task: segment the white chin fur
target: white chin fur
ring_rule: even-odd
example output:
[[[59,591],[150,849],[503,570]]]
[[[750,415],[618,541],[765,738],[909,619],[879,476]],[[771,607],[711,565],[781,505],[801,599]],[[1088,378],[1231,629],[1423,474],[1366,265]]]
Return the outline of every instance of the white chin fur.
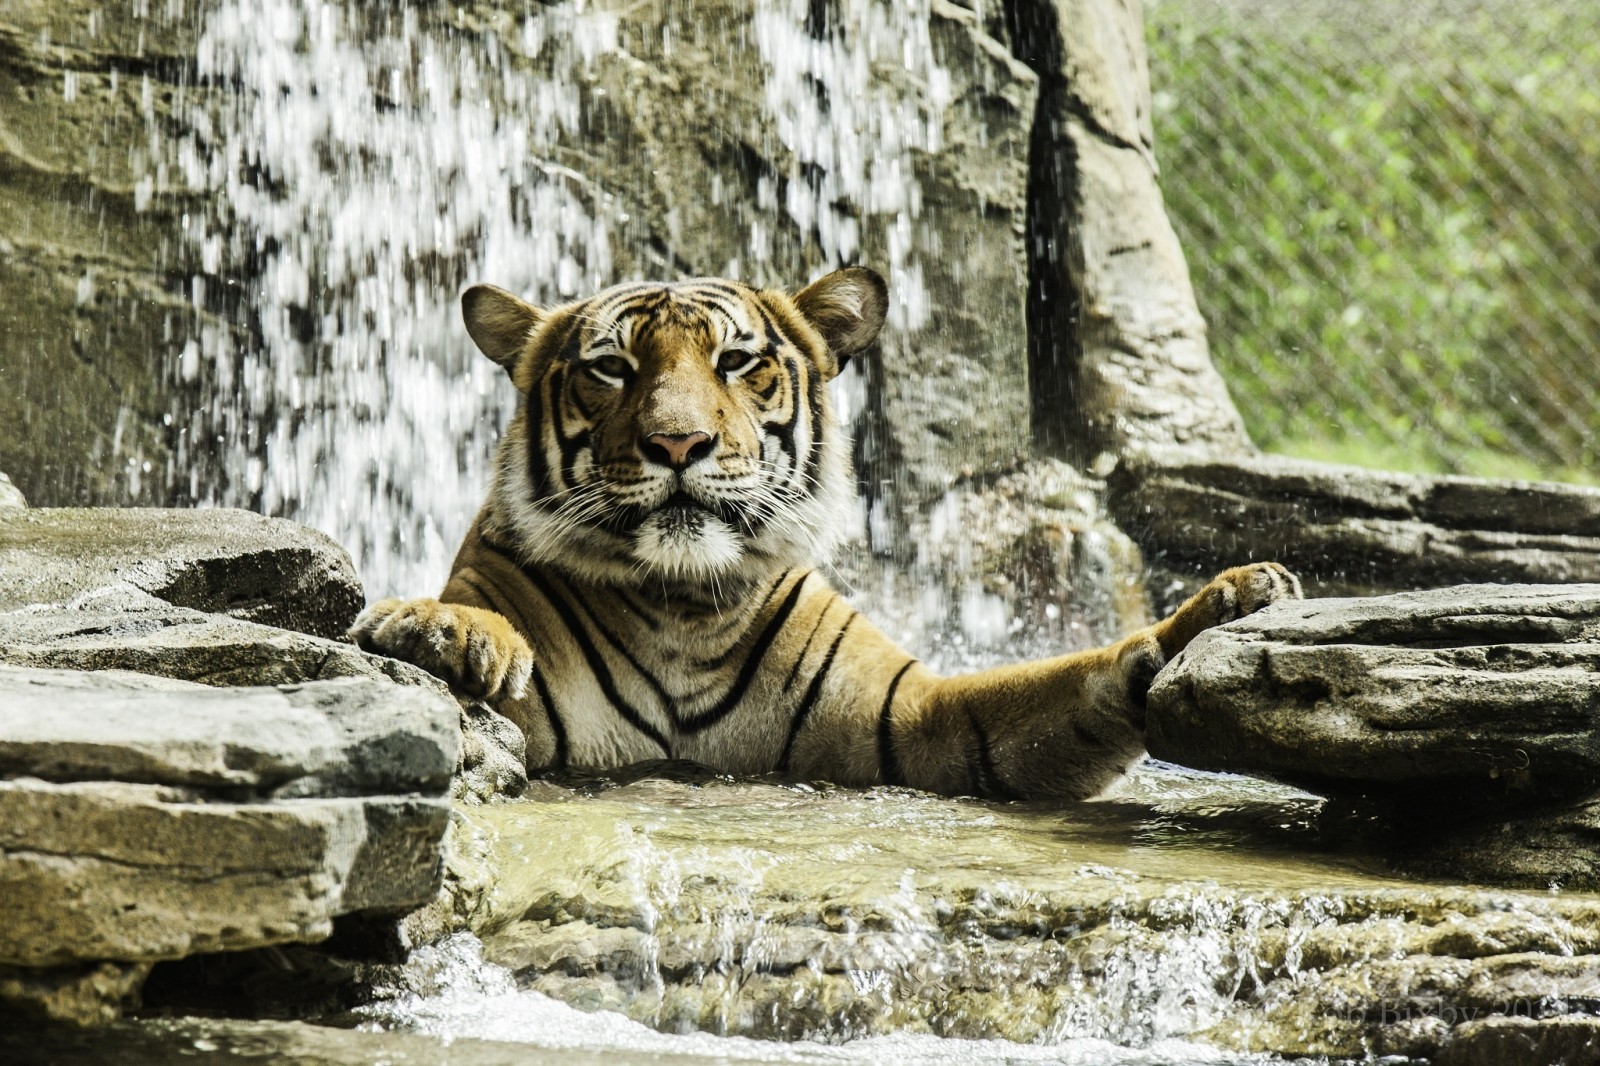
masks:
[[[674,509],[651,515],[635,533],[631,553],[648,569],[669,577],[698,578],[718,575],[735,566],[744,554],[739,536],[719,518],[698,512],[687,513]]]

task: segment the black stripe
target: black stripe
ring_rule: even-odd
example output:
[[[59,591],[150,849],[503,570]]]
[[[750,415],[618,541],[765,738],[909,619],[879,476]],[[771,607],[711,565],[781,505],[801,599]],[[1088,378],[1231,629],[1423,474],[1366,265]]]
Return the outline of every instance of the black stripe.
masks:
[[[795,430],[800,414],[800,388],[797,364],[791,359],[785,359],[782,364],[784,381],[790,410],[782,422],[761,422],[764,432],[778,441],[783,451],[789,457],[791,468],[799,472],[801,466],[795,439]]]
[[[699,659],[695,661],[696,668],[704,670],[716,670],[725,667],[739,649],[739,644],[736,640],[715,657],[706,659]],[[768,604],[788,577],[794,572],[792,567],[783,571],[761,598],[757,613]]]
[[[569,363],[576,361],[581,352],[582,342],[582,335],[581,326],[583,320],[574,314],[570,316],[568,329],[559,348],[557,357],[559,361]]]
[[[816,635],[833,603],[830,601],[818,615],[817,619],[783,684],[783,691],[787,692],[795,680]]]
[[[544,393],[548,378],[534,382],[528,393],[524,417],[528,448],[527,458],[530,483],[534,499],[540,499],[550,494],[548,460],[543,450],[546,416]]]
[[[807,401],[810,406],[810,438],[804,473],[804,481],[800,487],[809,492],[819,484],[819,469],[822,453],[823,415],[824,408],[821,394],[822,386],[821,376],[809,365],[806,369],[807,379]]]
[[[621,588],[613,588],[613,593],[653,631],[660,629],[660,621],[652,612]]]
[[[544,707],[547,719],[555,739],[556,747],[556,767],[561,770],[567,767],[569,754],[567,733],[556,709],[554,700],[539,668],[535,665],[532,671],[532,679],[537,694]]]
[[[894,748],[891,724],[891,712],[895,694],[904,675],[917,662],[914,658],[901,667],[890,683],[880,714],[878,730],[880,777],[885,785],[905,785],[903,772]]]
[[[713,726],[734,710],[742,699],[754,676],[764,663],[767,651],[795,608],[811,574],[808,570],[796,580],[791,591],[748,652],[738,677],[720,702],[708,711],[689,721],[679,724],[680,733],[693,735]]]
[[[1010,801],[1020,798],[1000,777],[994,763],[988,736],[974,712],[969,707],[966,712],[969,723],[977,741],[977,765],[975,769],[969,764],[969,772],[974,778],[975,791],[979,796]]]
[[[792,717],[790,728],[776,768],[781,772],[788,772],[793,747],[820,694],[820,690],[845,634],[858,616],[857,612],[852,612],[851,616],[839,630]]]
[[[600,653],[583,629],[570,604],[564,601],[535,569],[522,569],[522,571],[557,612],[578,645],[606,700],[629,724],[661,748],[664,755],[671,758],[671,748],[666,738],[634,707],[617,692],[613,678]]]
[[[672,706],[673,700],[659,680],[640,663],[620,639],[597,619],[594,614],[566,582],[556,577],[561,589],[577,607],[591,626],[634,670],[649,686],[661,702],[670,717],[675,717]]]
[[[707,279],[702,279],[692,283],[689,288],[701,288],[722,293],[740,300],[753,293],[754,289],[737,282]]]

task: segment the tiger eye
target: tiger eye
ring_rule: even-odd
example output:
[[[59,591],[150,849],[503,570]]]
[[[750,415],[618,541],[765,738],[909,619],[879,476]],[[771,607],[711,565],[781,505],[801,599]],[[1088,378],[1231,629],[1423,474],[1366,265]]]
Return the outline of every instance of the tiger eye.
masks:
[[[761,358],[759,354],[748,350],[738,349],[730,349],[723,352],[717,357],[716,368],[719,373],[728,376],[736,376],[745,373],[754,368]]]
[[[610,383],[619,383],[627,380],[632,376],[633,368],[627,361],[619,356],[611,355],[594,359],[587,364],[587,369],[594,375]]]

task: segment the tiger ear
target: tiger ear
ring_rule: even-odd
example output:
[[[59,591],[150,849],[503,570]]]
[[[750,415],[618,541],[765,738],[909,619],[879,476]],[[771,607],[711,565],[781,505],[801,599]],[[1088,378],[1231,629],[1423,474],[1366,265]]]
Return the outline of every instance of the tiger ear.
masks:
[[[849,267],[831,273],[816,281],[794,296],[794,302],[799,311],[824,338],[835,360],[834,374],[842,370],[850,358],[866,349],[877,337],[884,322],[887,309],[887,287],[882,277],[874,271],[864,267]]]
[[[545,318],[545,313],[505,290],[491,285],[479,284],[467,289],[461,297],[464,322],[469,334],[481,351],[509,374],[513,374],[518,360],[526,349],[529,339]]]

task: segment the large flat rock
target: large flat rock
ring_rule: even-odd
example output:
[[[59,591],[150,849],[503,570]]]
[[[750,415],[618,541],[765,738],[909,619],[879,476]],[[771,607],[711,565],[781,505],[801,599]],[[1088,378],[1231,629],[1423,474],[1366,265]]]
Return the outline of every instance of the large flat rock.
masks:
[[[1391,789],[1407,792],[1448,787],[1478,798],[1575,794],[1600,783],[1600,585],[1472,585],[1375,598],[1303,600],[1279,605],[1203,634],[1160,673],[1149,695],[1146,742],[1152,754],[1198,768],[1267,773],[1328,793]]]
[[[86,599],[134,589],[167,603],[326,637],[343,636],[365,599],[347,552],[327,536],[295,523],[238,510],[66,509],[0,510],[0,610]]]
[[[340,796],[445,791],[455,767],[459,743],[455,703],[429,689],[358,678],[311,682],[292,686],[220,689],[124,674],[0,667],[0,777],[26,775],[57,782],[112,781],[223,790],[231,794]]]

